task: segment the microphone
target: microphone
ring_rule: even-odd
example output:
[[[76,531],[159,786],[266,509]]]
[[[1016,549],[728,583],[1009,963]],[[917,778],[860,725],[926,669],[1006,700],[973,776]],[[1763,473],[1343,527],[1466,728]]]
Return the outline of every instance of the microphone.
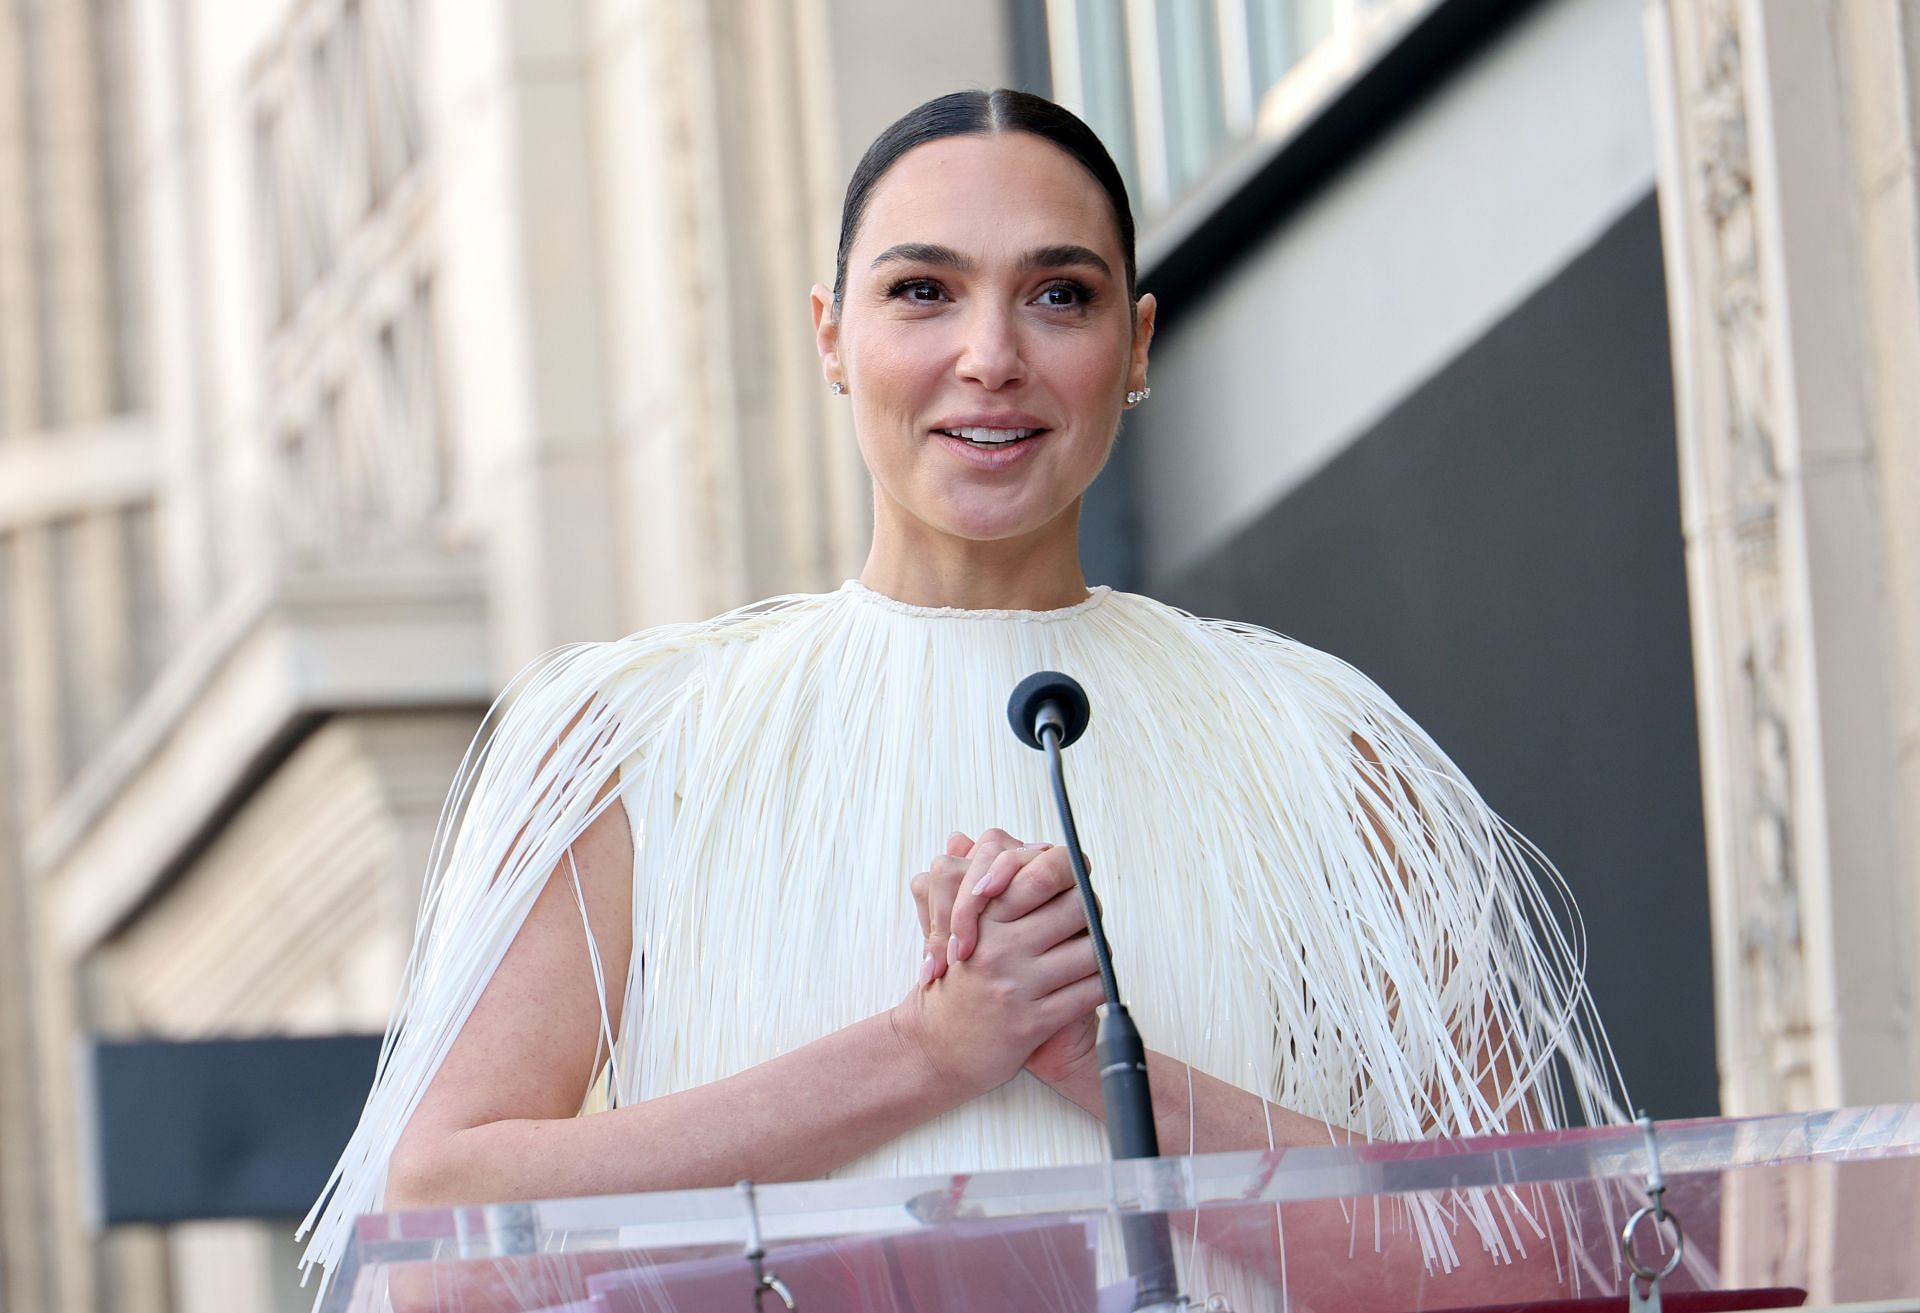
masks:
[[[1053,726],[1061,731],[1060,747],[1070,746],[1082,736],[1091,720],[1090,702],[1078,682],[1060,672],[1040,671],[1022,680],[1013,691],[1008,704],[1008,716],[1016,737],[1031,748],[1043,751],[1042,730]]]
[[[1109,945],[1065,786],[1062,749],[1078,740],[1091,722],[1090,702],[1081,684],[1063,673],[1043,670],[1023,679],[1009,698],[1008,716],[1015,735],[1028,746],[1045,752],[1069,859],[1083,907],[1106,1000],[1097,1010],[1099,1018],[1096,1043],[1110,1152],[1115,1159],[1155,1158],[1159,1153],[1144,1044],[1120,997]],[[1120,1217],[1129,1268],[1136,1282],[1135,1310],[1180,1306],[1168,1220],[1164,1213],[1137,1213]]]

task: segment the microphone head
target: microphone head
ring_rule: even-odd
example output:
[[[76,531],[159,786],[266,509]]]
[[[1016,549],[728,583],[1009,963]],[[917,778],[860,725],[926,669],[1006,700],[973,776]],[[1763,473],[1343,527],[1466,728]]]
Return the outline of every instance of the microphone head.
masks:
[[[1056,706],[1064,723],[1060,747],[1072,745],[1084,732],[1091,720],[1090,704],[1084,689],[1071,677],[1056,671],[1041,671],[1027,677],[1013,690],[1008,703],[1008,717],[1017,739],[1039,751],[1045,747],[1038,735],[1038,718],[1049,702]]]

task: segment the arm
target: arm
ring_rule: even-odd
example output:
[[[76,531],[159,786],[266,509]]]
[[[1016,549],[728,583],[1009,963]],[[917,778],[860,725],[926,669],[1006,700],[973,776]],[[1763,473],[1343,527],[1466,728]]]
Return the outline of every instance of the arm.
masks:
[[[1497,1209],[1520,1242],[1502,1260],[1486,1250],[1455,1209],[1457,1266],[1450,1272],[1428,1267],[1413,1233],[1401,1225],[1387,1228],[1384,1252],[1376,1252],[1368,1236],[1374,1223],[1345,1200],[1318,1200],[1276,1206],[1227,1206],[1170,1215],[1176,1235],[1196,1237],[1212,1250],[1235,1257],[1276,1284],[1281,1280],[1276,1243],[1284,1244],[1286,1288],[1306,1305],[1331,1307],[1379,1301],[1384,1292],[1395,1292],[1411,1308],[1437,1287],[1449,1293],[1446,1301],[1521,1302],[1566,1294],[1554,1243],[1540,1239],[1519,1215],[1529,1210],[1548,1236],[1561,1232],[1560,1199],[1550,1191],[1521,1198],[1519,1208]],[[1064,851],[1041,845],[1022,846],[992,830],[980,840],[988,855],[983,865],[967,860],[971,845],[964,835],[955,835],[946,857],[935,862],[922,903],[937,973],[953,971],[943,954],[969,959],[973,945],[997,917],[1024,915],[1048,896],[1078,900]],[[1149,1052],[1148,1065],[1161,1150],[1172,1154],[1365,1143],[1364,1136],[1293,1111],[1158,1052]],[[1093,1054],[1094,1026],[1083,1017],[1048,1039],[1029,1060],[1026,1069],[1096,1118],[1104,1118],[1103,1095]],[[1511,1072],[1498,1047],[1480,1056],[1488,1087],[1511,1085]]]
[[[602,1113],[577,1116],[601,1053],[599,1005],[572,880],[575,866],[604,967],[614,1033],[631,950],[632,841],[623,809],[614,804],[601,814],[551,876],[404,1131],[391,1161],[387,1205],[392,1208],[725,1185],[742,1178],[769,1181],[817,1176],[1012,1077],[1033,1048],[1072,1017],[1090,1010],[1086,962],[1053,955],[1030,934],[1001,936],[991,961],[936,990],[911,989],[901,1004],[765,1063],[709,1085]]]
[[[1148,1068],[1158,1140],[1163,1154],[1200,1154],[1238,1150],[1317,1146],[1365,1142],[1365,1137],[1288,1109],[1156,1051],[1148,1051]],[[1105,1119],[1101,1083],[1089,1049],[1085,1057],[1036,1074],[1059,1093],[1098,1118]]]
[[[1430,850],[1433,846],[1432,833],[1417,794],[1403,774],[1389,769],[1371,743],[1356,732],[1348,740],[1357,757],[1362,785],[1357,798],[1382,878],[1389,878],[1409,897],[1412,892],[1412,875],[1396,848],[1387,817],[1399,816],[1404,832],[1423,835]],[[1500,1108],[1517,1082],[1511,1044],[1496,1010],[1490,1008],[1485,1030],[1475,1046],[1472,1070],[1481,1073],[1477,1089],[1488,1108]],[[1547,1125],[1537,1098],[1530,1089],[1513,1100],[1502,1117],[1479,1133],[1504,1133]],[[1445,967],[1449,971],[1459,963],[1458,949],[1448,948]],[[1453,1034],[1456,1048],[1465,1048],[1462,1035]],[[1439,1100],[1430,1094],[1429,1103],[1438,1107]]]
[[[1148,1063],[1157,1130],[1163,1153],[1194,1153],[1364,1142],[1366,1137],[1275,1104],[1163,1054],[1149,1052]],[[1407,779],[1388,768],[1365,737],[1349,734],[1357,771],[1355,802],[1381,878],[1410,896],[1411,874],[1397,852],[1387,816],[1399,816],[1401,833],[1426,834],[1420,802]],[[1015,877],[1048,890],[1073,883],[1063,850],[1023,858],[1024,849],[996,858],[984,887],[976,891],[972,880],[961,883],[953,903],[957,952],[965,953],[980,917],[996,914],[986,909],[990,899],[1005,898],[1004,915],[1016,915],[1025,905],[1014,890]],[[1029,1069],[1067,1098],[1096,1116],[1104,1116],[1101,1090],[1093,1059],[1090,1028],[1063,1045],[1043,1046],[1028,1063]],[[1480,1037],[1472,1060],[1482,1097],[1489,1108],[1499,1108],[1516,1081],[1510,1047],[1495,1014]],[[1542,1125],[1536,1100],[1529,1095],[1512,1103],[1494,1131]]]
[[[930,941],[931,976],[937,980],[971,957],[987,923],[1017,920],[1056,900],[1073,906],[1077,931],[1086,925],[1065,848],[1042,844],[1022,845],[1001,830],[989,830],[976,844],[964,835],[953,835],[946,855],[934,862],[925,890],[915,886]],[[1163,1152],[1194,1153],[1355,1142],[1365,1138],[1281,1106],[1157,1052],[1149,1052],[1148,1065],[1158,1135]],[[1096,1118],[1105,1114],[1094,1050],[1093,1017],[1086,1014],[1055,1033],[1028,1057],[1027,1070]]]

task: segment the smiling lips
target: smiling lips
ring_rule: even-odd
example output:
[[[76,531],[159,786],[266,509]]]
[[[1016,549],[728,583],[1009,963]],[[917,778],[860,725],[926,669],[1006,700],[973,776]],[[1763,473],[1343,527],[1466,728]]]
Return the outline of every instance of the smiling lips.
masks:
[[[983,472],[994,473],[1009,471],[1024,464],[1031,454],[1041,449],[1042,441],[1052,431],[1044,427],[1018,426],[1003,420],[994,424],[948,424],[930,429],[930,437],[966,465]]]
[[[1052,432],[1038,416],[1021,410],[996,408],[989,410],[951,412],[941,417],[929,432],[930,436],[965,465],[986,474],[1009,472],[1023,465],[1030,456],[1042,446],[1039,440]]]
[[[967,426],[948,428],[936,428],[934,432],[979,446],[997,447],[1034,436],[1044,431],[1040,428],[1004,428],[980,426]]]

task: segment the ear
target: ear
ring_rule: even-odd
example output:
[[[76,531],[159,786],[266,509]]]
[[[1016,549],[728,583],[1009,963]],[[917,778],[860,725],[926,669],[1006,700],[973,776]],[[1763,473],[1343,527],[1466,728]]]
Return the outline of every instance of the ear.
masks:
[[[817,282],[811,289],[811,310],[817,349],[827,383],[845,382],[845,374],[840,361],[838,340],[839,324],[834,314],[831,289]]]
[[[1128,377],[1128,390],[1136,390],[1146,388],[1149,351],[1157,316],[1157,300],[1153,294],[1149,293],[1140,297],[1136,303],[1135,322],[1131,347]]]

